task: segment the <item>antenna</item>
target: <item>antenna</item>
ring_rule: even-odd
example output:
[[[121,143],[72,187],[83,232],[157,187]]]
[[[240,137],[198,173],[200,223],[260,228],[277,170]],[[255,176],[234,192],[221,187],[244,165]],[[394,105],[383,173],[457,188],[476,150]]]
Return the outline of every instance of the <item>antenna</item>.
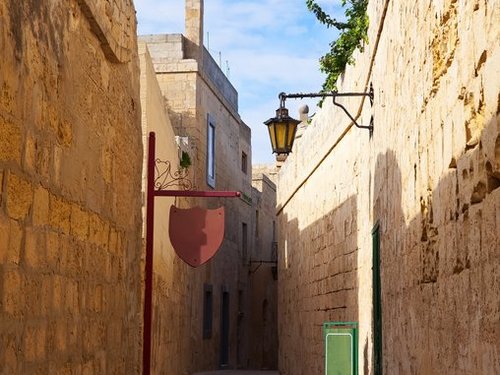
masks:
[[[219,51],[219,67],[223,68],[222,67],[222,62],[221,51]]]
[[[230,77],[230,69],[228,60],[226,60],[226,75],[229,80]]]
[[[210,35],[208,31],[207,32],[207,50],[210,51]]]

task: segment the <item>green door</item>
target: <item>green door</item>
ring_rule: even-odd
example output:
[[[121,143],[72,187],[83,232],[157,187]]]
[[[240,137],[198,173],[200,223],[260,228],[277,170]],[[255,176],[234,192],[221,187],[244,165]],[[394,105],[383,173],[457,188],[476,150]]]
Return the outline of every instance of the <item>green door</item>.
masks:
[[[325,375],[357,375],[357,323],[332,322],[324,323],[325,357]]]
[[[380,227],[378,222],[372,230],[373,254],[373,266],[372,270],[373,274],[373,355],[374,375],[383,375],[382,358],[382,340],[383,336],[382,327],[382,312],[381,289],[380,246]]]

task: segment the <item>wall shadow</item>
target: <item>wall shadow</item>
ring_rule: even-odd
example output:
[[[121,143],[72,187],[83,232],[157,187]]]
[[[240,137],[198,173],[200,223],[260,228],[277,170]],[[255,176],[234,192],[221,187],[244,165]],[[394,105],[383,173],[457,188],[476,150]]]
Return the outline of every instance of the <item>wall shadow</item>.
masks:
[[[297,219],[288,220],[288,215],[283,213],[284,217],[280,219],[280,234],[278,267],[279,277],[278,303],[280,348],[280,360],[279,367],[282,374],[319,374],[324,372],[324,342],[322,328],[324,322],[334,321],[339,322],[352,322],[358,320],[358,286],[357,197],[352,195],[338,206],[302,230]]]
[[[373,222],[379,221],[381,230],[381,248],[383,371],[388,374],[499,373],[500,335],[499,317],[500,313],[500,258],[499,254],[500,204],[500,137],[496,119],[493,119],[484,130],[482,140],[473,148],[466,149],[457,160],[443,161],[450,164],[448,170],[435,186],[430,185],[425,195],[419,195],[418,187],[426,176],[420,176],[417,166],[405,166],[405,172],[412,168],[414,181],[406,181],[406,193],[420,201],[420,211],[415,215],[405,217],[404,202],[415,203],[410,199],[403,199],[402,175],[397,156],[391,150],[377,157],[374,181],[373,204]],[[414,185],[413,193],[408,187]]]

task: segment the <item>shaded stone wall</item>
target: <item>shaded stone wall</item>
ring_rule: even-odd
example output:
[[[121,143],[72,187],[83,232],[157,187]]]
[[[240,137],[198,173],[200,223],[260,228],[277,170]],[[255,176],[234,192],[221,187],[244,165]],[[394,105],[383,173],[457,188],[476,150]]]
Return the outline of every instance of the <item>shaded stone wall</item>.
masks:
[[[168,197],[156,197],[155,204],[153,302],[152,351],[152,373],[159,374],[184,374],[190,360],[190,353],[186,350],[189,340],[188,334],[190,303],[188,291],[189,284],[184,282],[187,268],[177,256],[168,238],[170,216],[170,206],[176,203],[176,199]],[[145,153],[147,153],[149,132],[155,132],[156,138],[156,158],[171,163],[172,173],[176,172],[179,165],[178,147],[176,143],[173,129],[164,104],[164,99],[160,90],[149,52],[145,43],[139,42],[139,53],[141,69],[141,97],[143,141]],[[146,197],[147,158],[144,158],[143,173],[143,191]],[[145,234],[146,209],[144,200],[143,212],[144,228],[143,233]],[[164,164],[158,164],[161,172],[165,172]]]
[[[129,1],[106,2],[106,17],[94,5],[92,1],[51,1],[53,2],[6,1],[0,2],[0,49],[2,57],[0,81],[0,372],[40,374],[73,373],[139,373],[141,361],[141,323],[140,252],[141,207],[140,184],[142,152],[140,132],[139,74],[136,51],[134,8]]]
[[[382,348],[384,373],[426,374],[445,373],[463,374],[499,372],[499,309],[500,188],[500,140],[498,124],[500,88],[499,7],[489,2],[448,1],[414,3],[386,1],[369,2],[370,41],[363,54],[356,53],[356,67],[349,67],[339,81],[339,91],[362,91],[372,82],[376,93],[373,108],[366,102],[360,107],[361,99],[344,100],[346,107],[359,116],[359,123],[367,125],[373,113],[375,124],[373,135],[351,126],[346,118],[327,100],[303,135],[280,172],[278,190],[278,205],[280,226],[279,261],[280,370],[285,374],[320,374],[323,370],[321,323],[330,320],[351,320],[360,322],[359,355],[360,372],[373,374],[372,291],[372,228],[379,222],[381,234]]]
[[[276,221],[276,186],[267,176],[276,170],[268,167],[252,173],[252,182],[253,190],[252,199],[255,216],[252,221],[252,236],[254,243],[250,256],[249,281],[249,288],[251,292],[250,305],[248,311],[243,312],[248,314],[249,336],[249,367],[256,369],[277,369],[278,339],[277,318],[277,270],[275,262],[277,258],[276,247],[277,240]]]

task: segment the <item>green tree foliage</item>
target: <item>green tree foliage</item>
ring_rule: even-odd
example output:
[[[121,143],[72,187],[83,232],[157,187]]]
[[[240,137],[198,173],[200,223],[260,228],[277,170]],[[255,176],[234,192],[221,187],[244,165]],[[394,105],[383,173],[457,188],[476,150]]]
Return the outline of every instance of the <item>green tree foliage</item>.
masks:
[[[323,85],[323,91],[328,91],[337,90],[336,81],[345,69],[346,65],[354,63],[352,56],[354,51],[359,48],[362,52],[364,49],[364,44],[368,42],[367,34],[369,22],[367,11],[368,0],[341,0],[341,4],[345,8],[346,22],[340,22],[326,14],[318,4],[313,0],[305,0],[309,10],[314,13],[318,20],[329,28],[333,27],[341,31],[338,39],[330,43],[331,50],[320,58],[320,70],[328,75]]]

